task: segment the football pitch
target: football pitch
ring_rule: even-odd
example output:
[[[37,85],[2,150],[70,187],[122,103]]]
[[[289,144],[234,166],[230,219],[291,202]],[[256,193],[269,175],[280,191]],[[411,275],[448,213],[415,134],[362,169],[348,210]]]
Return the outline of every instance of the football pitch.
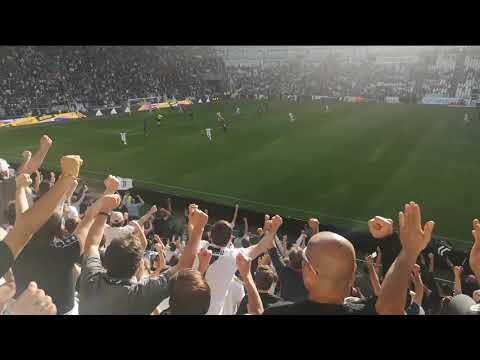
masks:
[[[480,176],[479,155],[480,123],[476,109],[380,104],[329,104],[329,112],[317,102],[270,102],[265,113],[259,114],[257,101],[227,102],[192,105],[193,118],[170,110],[164,110],[165,120],[157,127],[153,112],[73,121],[59,125],[9,128],[0,130],[0,157],[16,163],[24,149],[36,149],[40,135],[47,133],[55,142],[46,160],[48,166],[57,170],[60,156],[66,154],[80,154],[84,160],[81,176],[102,179],[108,174],[134,179],[135,186],[230,205],[238,203],[241,207],[304,219],[315,216],[322,222],[359,229],[366,229],[366,221],[374,215],[390,216],[398,224],[398,212],[406,201],[414,200],[421,204],[424,220],[435,220],[435,235],[447,237],[457,248],[468,249],[471,245],[471,219],[480,216],[480,197],[477,193]],[[223,131],[215,116],[219,110],[229,124],[227,134]],[[127,132],[128,145],[123,145],[118,134],[123,131]],[[473,120],[469,127],[464,125],[463,117],[466,111]],[[208,142],[204,128],[212,128],[213,142]],[[144,136],[144,119],[147,119],[148,135]],[[291,111],[297,120],[290,123],[288,115]],[[240,115],[233,114],[237,105],[242,110]]]

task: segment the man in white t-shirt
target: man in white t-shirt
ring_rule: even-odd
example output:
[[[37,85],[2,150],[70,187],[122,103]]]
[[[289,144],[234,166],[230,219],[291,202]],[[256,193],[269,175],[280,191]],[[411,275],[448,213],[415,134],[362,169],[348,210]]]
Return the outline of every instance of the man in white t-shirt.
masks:
[[[236,259],[237,255],[241,252],[252,260],[264,253],[274,246],[273,242],[277,231],[283,221],[281,217],[277,215],[271,219],[266,215],[265,224],[266,234],[258,244],[245,248],[233,248],[232,243],[233,238],[231,224],[224,220],[217,221],[214,225],[211,232],[211,244],[203,240],[201,246],[212,251],[213,255],[208,269],[205,275],[205,278],[210,287],[211,295],[210,306],[207,315],[219,315],[223,313],[224,304],[233,279],[237,270]]]
[[[242,300],[245,294],[244,286],[241,280],[235,275],[230,284],[224,304],[223,309],[221,315],[235,315]]]

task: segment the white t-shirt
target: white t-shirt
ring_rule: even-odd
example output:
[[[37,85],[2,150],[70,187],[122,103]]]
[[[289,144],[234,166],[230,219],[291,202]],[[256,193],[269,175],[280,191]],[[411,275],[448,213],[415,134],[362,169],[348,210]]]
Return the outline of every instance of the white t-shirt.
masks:
[[[222,315],[235,315],[242,300],[245,295],[244,287],[242,282],[235,276],[231,282],[225,300],[223,308]]]
[[[211,293],[211,297],[210,306],[207,315],[218,315],[222,314],[225,301],[232,281],[237,270],[236,261],[236,257],[239,253],[244,251],[244,249],[240,249],[228,247],[229,248],[221,248],[221,255],[218,255],[217,259],[209,267],[205,275],[205,278],[210,287]],[[202,241],[201,245],[204,249],[209,246],[209,242]]]
[[[105,249],[109,246],[113,239],[126,237],[132,234],[135,230],[133,226],[129,225],[121,227],[113,227],[107,224],[106,223],[104,231],[105,239]]]

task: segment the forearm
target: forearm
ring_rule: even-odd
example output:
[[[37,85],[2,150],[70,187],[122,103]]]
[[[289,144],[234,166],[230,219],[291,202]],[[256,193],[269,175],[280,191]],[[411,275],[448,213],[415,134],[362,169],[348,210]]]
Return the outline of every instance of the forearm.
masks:
[[[73,183],[70,189],[66,192],[65,197],[65,202],[68,204],[72,203],[71,202],[71,198],[77,187],[78,183]]]
[[[414,296],[412,301],[416,303],[417,305],[421,306],[422,304],[424,294],[424,290],[423,286],[415,286],[415,296]]]
[[[27,187],[17,187],[16,192],[15,203],[16,219],[19,219],[22,215],[24,213],[28,210],[29,206],[27,196]]]
[[[250,271],[247,276],[243,279],[245,287],[247,291],[248,301],[247,307],[248,309],[248,313],[254,315],[260,315],[264,312],[262,301],[255,284],[252,276]]]
[[[63,177],[43,196],[30,208],[19,216],[16,220],[14,228],[7,236],[4,241],[9,247],[14,257],[18,256],[21,251],[28,242],[33,234],[40,229],[41,226],[46,223],[55,210],[58,204],[68,189],[75,180],[73,177]]]
[[[152,215],[150,212],[150,211],[145,214],[138,220],[137,221],[140,226],[143,226],[148,220],[151,216]]]
[[[462,294],[461,276],[456,274],[455,273],[454,280],[454,295]]]
[[[380,314],[395,314],[399,315],[404,313],[406,298],[406,293],[410,279],[410,274],[414,264],[415,264],[417,256],[409,255],[402,250],[389,269],[382,284],[380,293],[376,305],[377,312]]]
[[[238,213],[238,207],[236,207],[234,213],[231,223],[231,224],[235,225]]]
[[[273,237],[277,235],[275,234],[266,234],[261,240],[258,244],[251,246],[246,249],[247,250],[247,254],[252,260],[256,258],[269,250],[274,239]]]
[[[200,243],[203,233],[204,227],[198,228],[193,227],[190,238],[182,252],[181,256],[177,265],[179,270],[187,268],[191,268],[194,264],[195,258],[200,248]]]
[[[95,219],[88,233],[85,244],[85,250],[84,252],[86,256],[99,255],[98,250],[103,237],[105,225],[108,217],[102,214],[99,214]]]
[[[34,172],[38,170],[41,166],[49,150],[49,147],[44,146],[40,145],[40,146],[33,156],[30,159],[30,160],[24,163],[20,170],[20,173],[23,173],[31,175]]]
[[[381,290],[381,285],[379,280],[378,275],[376,271],[374,266],[372,265],[373,266],[368,266],[369,276],[370,282],[372,286],[375,296],[379,297]]]
[[[306,236],[305,234],[301,234],[297,239],[296,241],[296,245],[300,247],[303,247]]]

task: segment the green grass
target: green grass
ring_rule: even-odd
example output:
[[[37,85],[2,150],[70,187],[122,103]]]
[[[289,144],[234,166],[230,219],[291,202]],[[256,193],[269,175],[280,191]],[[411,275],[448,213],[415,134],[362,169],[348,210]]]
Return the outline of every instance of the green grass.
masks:
[[[414,200],[421,203],[425,220],[432,219],[436,222],[436,234],[448,237],[460,248],[468,248],[471,243],[471,219],[480,216],[479,197],[476,193],[480,172],[478,164],[480,129],[479,123],[465,129],[462,118],[466,110],[477,120],[476,110],[412,105],[332,104],[327,114],[318,103],[271,103],[269,111],[259,119],[256,102],[241,102],[242,115],[238,118],[232,115],[236,103],[226,103],[194,105],[194,121],[166,111],[167,120],[158,128],[151,113],[138,113],[131,116],[120,115],[111,120],[74,121],[66,125],[14,128],[1,130],[0,156],[12,161],[26,148],[34,150],[41,134],[48,133],[55,141],[47,160],[48,165],[57,165],[61,154],[79,153],[85,161],[82,176],[97,178],[109,173],[135,179],[136,185],[231,205],[238,203],[243,207],[282,214],[303,219],[315,214],[322,222],[364,229],[366,220],[376,214],[396,219],[405,201]],[[231,123],[227,135],[217,126],[215,115],[220,110]],[[128,146],[121,145],[119,133],[122,129],[128,131]],[[209,143],[202,129],[213,127],[213,143]],[[149,118],[149,136],[143,137],[143,120]],[[295,113],[296,123],[288,121],[288,112]]]

